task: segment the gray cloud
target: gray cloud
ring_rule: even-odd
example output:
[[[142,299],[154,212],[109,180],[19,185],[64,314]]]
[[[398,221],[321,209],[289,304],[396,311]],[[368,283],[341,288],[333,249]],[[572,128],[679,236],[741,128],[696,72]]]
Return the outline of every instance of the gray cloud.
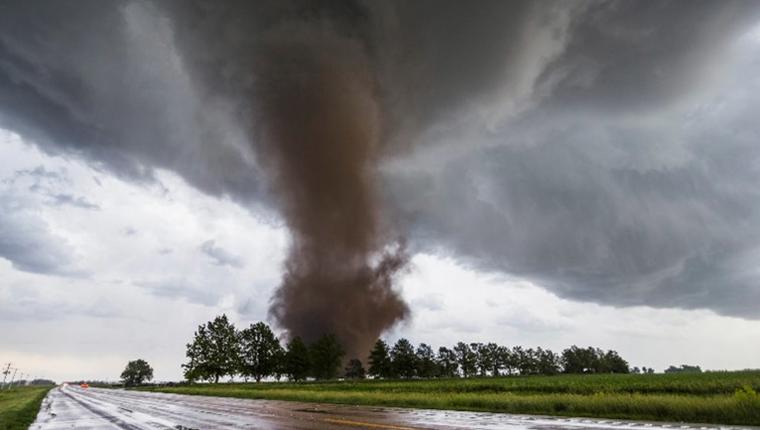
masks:
[[[60,172],[51,171],[47,169],[41,164],[33,169],[27,169],[17,170],[15,176],[20,177],[27,176],[39,179],[44,179],[51,180],[57,182],[61,182],[66,180],[64,173]]]
[[[80,208],[84,209],[95,210],[99,210],[100,208],[98,205],[90,202],[85,198],[81,196],[74,196],[70,194],[61,193],[57,193],[50,196],[52,200],[51,200],[50,204],[54,206],[61,206],[66,205]]]
[[[66,186],[70,185],[70,181],[65,170],[53,171],[47,169],[44,165],[40,165],[32,169],[24,169],[15,171],[12,177],[7,178],[3,182],[8,185],[23,184],[28,184],[28,190],[32,192],[45,193],[49,194],[51,189],[62,186]]]
[[[0,201],[0,256],[11,262],[16,269],[27,272],[49,275],[57,275],[72,276],[82,274],[74,268],[73,249],[61,238],[54,235],[44,221],[36,217],[34,213],[18,209],[13,202],[7,201],[4,196],[4,200]]]
[[[202,243],[200,248],[202,252],[213,260],[214,264],[221,266],[229,266],[235,268],[239,268],[243,266],[243,262],[240,257],[232,254],[221,247],[215,245],[215,240],[209,240],[203,243]]]
[[[180,298],[186,300],[190,303],[212,306],[217,304],[221,297],[214,289],[204,286],[200,286],[187,279],[175,278],[147,281],[135,283],[150,294],[160,297],[164,297],[172,299]]]
[[[0,321],[10,321],[14,322],[25,321],[49,321],[60,319],[62,315],[69,316],[84,316],[90,318],[121,318],[127,315],[112,301],[100,298],[92,302],[85,302],[79,297],[64,296],[64,297],[41,294],[41,289],[36,286],[24,285],[8,286],[4,292],[4,296],[0,303]]]
[[[758,319],[759,279],[754,270],[760,232],[756,144],[760,131],[752,114],[758,109],[758,49],[747,52],[730,93],[710,95],[730,69],[731,44],[759,19],[760,3],[747,1],[594,2],[480,2],[477,7],[459,2],[256,2],[209,3],[195,2],[82,2],[76,9],[59,3],[8,2],[0,14],[0,126],[19,132],[48,152],[81,156],[100,168],[137,181],[151,180],[155,168],[171,169],[203,192],[268,205],[267,184],[249,144],[258,136],[257,124],[249,124],[257,65],[250,54],[271,31],[317,22],[362,46],[374,71],[380,108],[384,115],[385,150],[394,164],[384,171],[389,216],[408,233],[413,250],[446,250],[478,267],[529,276],[563,297],[613,304],[712,309],[725,314]],[[3,254],[15,255],[20,267],[55,267],[58,257],[31,255],[20,243],[45,236],[39,225],[26,235],[4,234]],[[240,259],[206,241],[201,250],[218,264],[240,267]],[[708,105],[695,108],[696,100],[710,96]]]
[[[71,182],[66,170],[54,171],[48,170],[44,165],[40,165],[32,169],[17,170],[12,178],[5,181],[5,183],[12,185],[21,180],[30,179],[31,183],[28,190],[47,197],[45,203],[51,206],[70,206],[83,209],[96,210],[101,208],[96,204],[91,202],[83,196],[77,196],[64,192],[57,191],[71,186]]]
[[[614,112],[589,117],[583,113],[554,116],[549,123],[540,111],[497,133],[473,137],[484,142],[478,149],[448,160],[443,167],[431,167],[431,162],[409,161],[397,169],[407,172],[390,176],[389,192],[421,248],[452,248],[476,267],[530,276],[563,297],[622,306],[635,305],[686,308],[708,308],[723,314],[759,318],[755,305],[760,299],[760,275],[752,267],[760,249],[760,197],[756,185],[760,179],[756,163],[760,153],[756,143],[760,128],[753,118],[760,100],[756,95],[760,89],[760,46],[756,46],[738,76],[728,78],[741,84],[729,87],[719,95],[721,108],[689,110],[672,115],[672,120],[631,124]],[[450,210],[451,202],[456,202],[456,210]]]

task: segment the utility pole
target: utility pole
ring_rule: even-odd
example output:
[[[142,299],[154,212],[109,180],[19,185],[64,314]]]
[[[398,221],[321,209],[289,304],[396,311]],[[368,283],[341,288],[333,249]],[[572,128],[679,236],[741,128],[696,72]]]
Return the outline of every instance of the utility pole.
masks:
[[[8,389],[10,390],[12,388],[16,373],[19,370],[16,368],[14,368],[14,370]]]
[[[10,366],[13,364],[10,362],[8,363],[7,364],[5,370],[2,372],[4,377],[2,387],[4,387],[6,382],[7,377],[10,372]]]

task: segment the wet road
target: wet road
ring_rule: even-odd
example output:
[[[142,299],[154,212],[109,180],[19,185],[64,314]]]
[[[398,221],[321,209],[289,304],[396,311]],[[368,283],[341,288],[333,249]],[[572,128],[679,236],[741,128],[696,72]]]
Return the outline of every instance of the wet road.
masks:
[[[401,430],[422,429],[549,430],[607,429],[624,430],[696,429],[709,430],[729,427],[669,425],[603,420],[537,417],[516,415],[427,410],[365,407],[259,400],[238,399],[89,388],[85,389],[73,386],[54,388],[44,400],[37,419],[30,429],[48,430],[61,429],[119,429],[138,430],[149,429],[198,430],[221,429],[324,429],[328,430],[373,429]]]

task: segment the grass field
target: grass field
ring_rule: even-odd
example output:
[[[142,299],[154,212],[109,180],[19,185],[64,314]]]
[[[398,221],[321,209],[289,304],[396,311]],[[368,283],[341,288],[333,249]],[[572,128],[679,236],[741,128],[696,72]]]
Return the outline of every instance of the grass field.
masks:
[[[41,402],[51,387],[28,387],[14,388],[10,390],[0,390],[0,430],[26,430],[35,419],[40,407]]]
[[[705,423],[760,425],[760,371],[692,374],[613,375],[573,375],[399,381],[381,381],[237,384],[202,384],[147,388],[151,390],[185,394],[334,403],[517,413]]]

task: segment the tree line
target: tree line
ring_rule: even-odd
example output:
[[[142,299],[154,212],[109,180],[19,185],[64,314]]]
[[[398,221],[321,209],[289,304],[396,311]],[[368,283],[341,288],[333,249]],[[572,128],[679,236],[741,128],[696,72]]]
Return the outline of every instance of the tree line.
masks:
[[[594,347],[582,348],[574,346],[564,350],[561,355],[539,347],[534,349],[517,346],[511,348],[493,343],[471,343],[459,342],[451,348],[441,346],[436,353],[429,344],[422,343],[415,348],[408,340],[401,338],[391,347],[382,340],[378,340],[370,353],[368,374],[379,378],[420,378],[522,375],[553,375],[561,373],[629,373],[628,363],[615,351],[605,351]]]
[[[523,375],[551,375],[561,373],[630,373],[628,363],[615,351],[573,346],[558,354],[543,348],[506,347],[492,343],[458,343],[451,348],[441,347],[436,351],[428,344],[422,343],[415,347],[406,339],[399,339],[392,347],[379,338],[366,361],[367,369],[359,357],[349,359],[346,367],[340,371],[346,352],[333,334],[327,334],[308,345],[299,337],[294,337],[283,347],[267,324],[260,322],[238,331],[224,314],[199,326],[186,350],[187,362],[182,365],[185,378],[190,382],[199,380],[218,382],[221,378],[240,376],[247,381],[251,379],[258,381],[271,377],[279,381],[283,376],[292,381],[301,381],[308,378],[321,379],[347,378],[360,379],[369,375],[376,378],[424,378]]]

